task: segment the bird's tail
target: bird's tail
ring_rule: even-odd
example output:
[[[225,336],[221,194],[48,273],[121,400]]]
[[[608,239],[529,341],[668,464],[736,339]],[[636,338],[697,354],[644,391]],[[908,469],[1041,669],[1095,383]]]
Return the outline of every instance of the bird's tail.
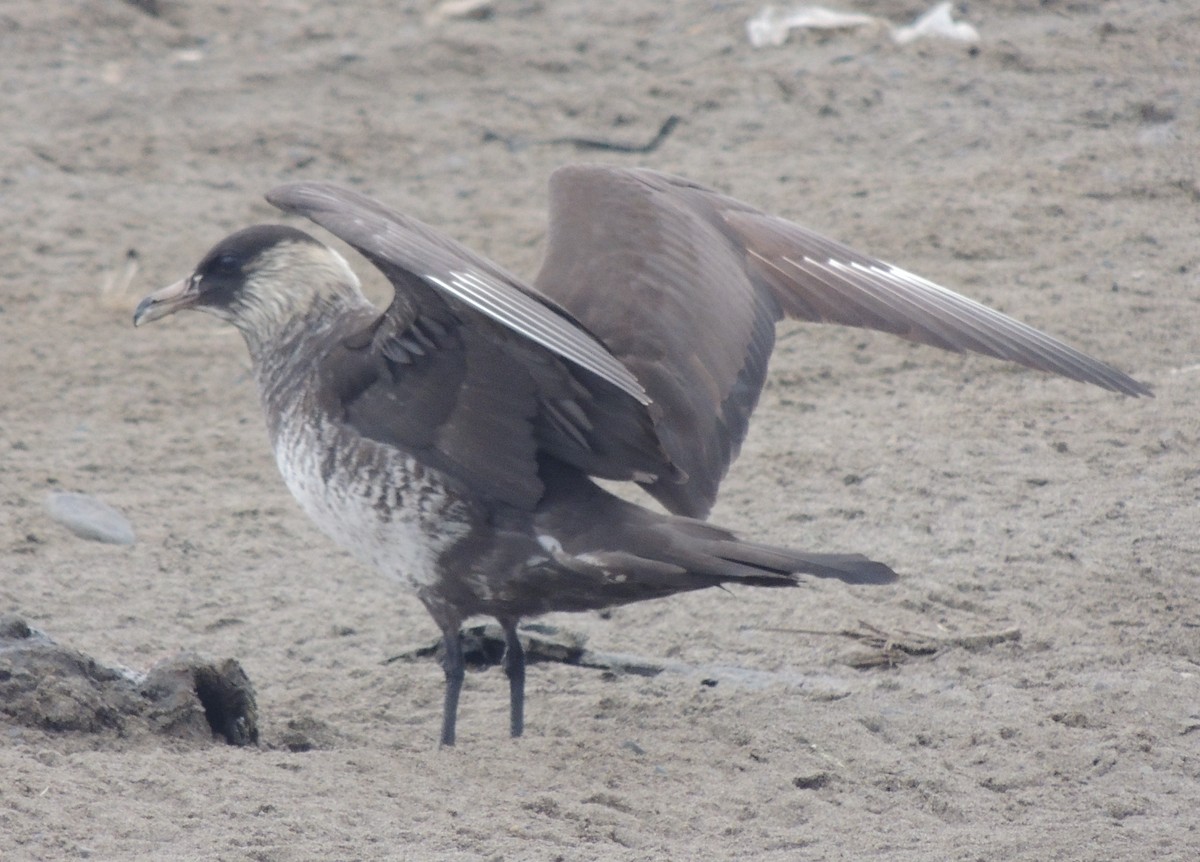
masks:
[[[794,584],[801,575],[832,578],[859,585],[892,583],[898,577],[890,567],[861,555],[806,552],[744,540],[723,528],[689,518],[662,516],[661,523],[653,526],[650,533],[663,535],[665,550],[680,563],[699,573],[705,573],[728,580],[759,586],[778,586],[781,579]]]
[[[695,519],[661,514],[618,498],[573,471],[542,473],[548,489],[534,521],[548,551],[548,566],[525,572],[519,584],[510,585],[530,599],[539,594],[553,597],[554,609],[582,610],[616,605],[729,583],[771,587],[796,585],[804,575],[838,579],[851,584],[887,584],[897,579],[893,569],[858,554],[811,553],[742,540],[728,530]]]

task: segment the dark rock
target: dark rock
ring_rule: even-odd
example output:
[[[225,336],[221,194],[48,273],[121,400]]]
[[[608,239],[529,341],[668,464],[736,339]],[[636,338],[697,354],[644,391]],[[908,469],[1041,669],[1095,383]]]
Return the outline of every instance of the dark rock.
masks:
[[[183,653],[156,665],[147,673],[139,689],[150,702],[146,716],[155,732],[177,737],[201,740],[219,736],[229,744],[242,746],[258,743],[257,709],[252,685],[237,660],[209,661],[194,653]]]
[[[235,745],[252,745],[258,741],[257,714],[253,686],[236,660],[211,661],[188,652],[159,663],[146,674],[102,664],[82,652],[60,645],[17,616],[0,616],[0,721],[53,733],[111,733],[122,738],[153,734],[208,744],[216,737]]]
[[[828,772],[818,772],[816,773],[802,775],[794,777],[792,783],[797,789],[812,790],[820,789],[828,785],[832,777]]]

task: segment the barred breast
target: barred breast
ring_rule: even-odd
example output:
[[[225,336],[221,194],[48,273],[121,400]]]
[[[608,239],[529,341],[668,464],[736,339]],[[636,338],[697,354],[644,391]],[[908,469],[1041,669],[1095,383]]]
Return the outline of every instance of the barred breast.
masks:
[[[438,565],[439,557],[471,534],[471,513],[465,501],[451,491],[442,474],[394,448],[360,436],[315,411],[304,411],[306,415],[283,418],[272,440],[277,464],[286,484],[302,508],[328,537],[363,561],[375,565],[413,591],[436,587],[441,577]]]

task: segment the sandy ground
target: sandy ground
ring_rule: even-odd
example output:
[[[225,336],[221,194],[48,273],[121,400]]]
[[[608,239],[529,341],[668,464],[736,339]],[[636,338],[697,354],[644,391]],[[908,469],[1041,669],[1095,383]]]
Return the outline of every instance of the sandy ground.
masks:
[[[11,1],[0,7],[0,607],[99,659],[143,669],[184,649],[239,659],[256,685],[263,725],[258,749],[136,735],[56,733],[0,722],[0,855],[5,859],[615,859],[1147,860],[1200,858],[1200,334],[1199,14],[1192,3],[1003,1],[968,4],[982,43],[893,46],[884,32],[839,32],[754,51],[742,27],[760,3],[497,0],[488,19],[428,21],[428,3]],[[435,750],[442,677],[434,662],[384,662],[436,633],[422,607],[334,549],[303,519],[275,474],[239,337],[207,317],[182,315],[136,333],[128,322],[135,297],[184,273],[229,230],[274,217],[261,192],[301,176],[346,182],[418,215],[519,272],[535,272],[544,233],[545,179],[558,164],[586,159],[652,166],[716,186],[1023,317],[1153,384],[1158,397],[1141,400],[860,332],[786,326],[753,431],[713,519],[767,540],[815,549],[864,551],[904,573],[897,586],[867,590],[817,582],[795,592],[720,590],[551,622],[588,637],[591,647],[672,662],[674,671],[647,678],[541,663],[530,670],[528,737],[506,738],[506,681],[497,669],[469,674],[456,751]],[[130,548],[82,541],[46,517],[42,500],[52,488],[90,493],[124,510],[139,534]],[[682,122],[653,153],[580,152],[566,136],[646,142],[671,114]],[[903,23],[924,8],[911,0],[862,1],[854,8]]]

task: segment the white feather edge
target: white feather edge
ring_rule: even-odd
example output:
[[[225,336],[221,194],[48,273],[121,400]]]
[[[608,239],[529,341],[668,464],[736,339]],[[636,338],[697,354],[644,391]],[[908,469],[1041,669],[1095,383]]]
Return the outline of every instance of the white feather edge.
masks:
[[[497,282],[494,278],[475,270],[449,270],[447,279],[435,274],[425,273],[423,279],[512,330],[600,377],[647,406],[652,400],[636,377],[599,341],[547,309],[531,297]]]

